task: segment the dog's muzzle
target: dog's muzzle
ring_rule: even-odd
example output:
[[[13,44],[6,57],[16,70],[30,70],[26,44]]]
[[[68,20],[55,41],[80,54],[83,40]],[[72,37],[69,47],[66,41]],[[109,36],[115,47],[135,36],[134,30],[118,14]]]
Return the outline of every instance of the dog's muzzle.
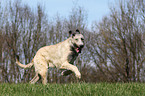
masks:
[[[84,46],[85,45],[80,45],[81,50]]]
[[[84,46],[85,45],[80,45],[77,49],[76,47],[76,52],[79,53],[81,53],[81,51]]]

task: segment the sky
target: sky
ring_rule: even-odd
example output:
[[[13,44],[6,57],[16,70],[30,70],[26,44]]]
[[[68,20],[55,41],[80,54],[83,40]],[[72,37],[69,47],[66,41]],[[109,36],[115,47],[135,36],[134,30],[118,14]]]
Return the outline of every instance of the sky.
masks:
[[[45,12],[49,17],[53,17],[57,14],[61,15],[59,16],[67,17],[70,13],[73,7],[74,8],[75,6],[79,6],[81,7],[85,10],[87,14],[88,26],[91,26],[92,22],[97,21],[97,22],[101,21],[104,16],[108,15],[110,11],[109,7],[113,5],[116,0],[22,0],[23,5],[24,4],[28,4],[33,10],[37,9],[37,5],[39,4],[43,6],[44,6],[45,10]],[[4,2],[7,0],[1,0]],[[10,0],[13,1],[15,0]]]

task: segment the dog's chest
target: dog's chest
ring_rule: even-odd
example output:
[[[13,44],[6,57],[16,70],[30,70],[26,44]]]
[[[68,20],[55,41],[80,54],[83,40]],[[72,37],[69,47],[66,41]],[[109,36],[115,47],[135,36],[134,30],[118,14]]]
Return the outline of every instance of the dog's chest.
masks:
[[[69,55],[67,57],[68,62],[72,64],[73,64],[76,59],[78,55],[78,54],[75,50],[71,49]]]

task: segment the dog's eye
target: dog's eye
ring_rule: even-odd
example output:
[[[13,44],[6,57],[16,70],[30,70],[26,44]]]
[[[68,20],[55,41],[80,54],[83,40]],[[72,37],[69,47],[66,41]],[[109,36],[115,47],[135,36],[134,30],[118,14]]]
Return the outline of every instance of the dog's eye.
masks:
[[[78,39],[74,39],[77,41],[78,41]]]

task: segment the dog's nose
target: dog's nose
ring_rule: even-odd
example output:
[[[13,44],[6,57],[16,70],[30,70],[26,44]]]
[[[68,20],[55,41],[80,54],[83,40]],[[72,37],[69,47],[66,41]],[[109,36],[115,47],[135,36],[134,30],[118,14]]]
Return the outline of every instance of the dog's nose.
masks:
[[[85,45],[80,45],[80,48],[83,48],[84,46]]]

